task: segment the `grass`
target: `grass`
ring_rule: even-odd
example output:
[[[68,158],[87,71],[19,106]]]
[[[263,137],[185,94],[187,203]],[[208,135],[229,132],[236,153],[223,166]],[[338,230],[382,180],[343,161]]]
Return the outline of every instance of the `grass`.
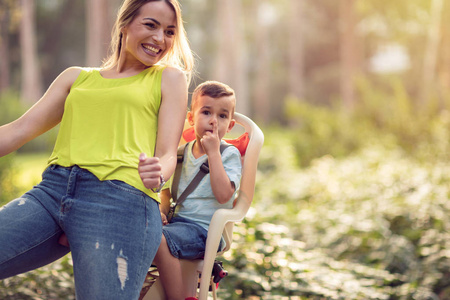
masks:
[[[41,175],[44,170],[46,166],[49,155],[48,153],[28,153],[24,154],[19,154],[15,157],[14,161],[14,165],[17,172],[15,172],[15,178],[16,186],[21,194],[25,192],[35,185],[41,181]]]

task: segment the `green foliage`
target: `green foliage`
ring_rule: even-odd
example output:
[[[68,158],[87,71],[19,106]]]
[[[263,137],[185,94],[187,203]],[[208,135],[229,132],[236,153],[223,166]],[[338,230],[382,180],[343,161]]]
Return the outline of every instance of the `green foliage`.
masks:
[[[313,160],[308,168],[300,169],[286,163],[280,168],[265,168],[266,163],[292,157],[294,140],[267,140],[262,155],[261,168],[253,207],[244,223],[237,226],[232,251],[224,257],[228,260],[224,267],[232,274],[223,281],[221,294],[224,299],[249,299],[254,296],[270,299],[278,299],[282,296],[297,296],[303,299],[437,299],[438,295],[448,295],[450,268],[447,249],[450,241],[448,216],[450,212],[448,201],[450,194],[449,161],[431,165],[422,163],[409,156],[401,148],[387,149],[380,145],[371,145],[343,159],[336,159],[328,155]],[[274,143],[281,149],[290,149],[291,154],[271,152]]]
[[[11,154],[4,157],[0,157],[0,206],[11,200],[14,194],[16,194],[17,190],[13,180],[14,176],[14,172],[13,163],[14,154]],[[24,109],[18,100],[18,96],[10,91],[2,92],[0,99],[0,125],[7,123],[12,121],[23,113]]]
[[[69,255],[49,265],[36,270],[0,281],[0,299],[7,300],[34,300],[38,299],[55,300],[70,300],[75,299],[75,292],[73,282],[73,274],[70,255]]]
[[[20,99],[18,94],[12,91],[3,91],[0,95],[0,124],[8,123],[14,120],[18,117],[25,111],[25,107],[21,104]]]
[[[434,158],[437,160],[448,159],[449,141],[450,133],[449,129],[450,121],[450,99],[447,95],[440,98],[430,98],[429,101],[421,105],[412,105],[416,102],[409,96],[401,79],[397,77],[390,76],[383,79],[378,85],[364,78],[359,78],[358,82],[360,99],[353,115],[354,122],[365,123],[371,131],[380,136],[389,136],[400,147],[412,155],[417,158],[429,160]],[[431,147],[435,149],[428,149]]]
[[[373,134],[371,134],[372,128],[366,121],[359,121],[349,115],[349,113],[340,107],[322,107],[316,106],[291,98],[286,101],[286,115],[293,129],[285,133],[289,135],[288,139],[293,141],[292,145],[296,151],[295,155],[301,166],[306,166],[315,158],[330,154],[336,157],[343,157],[364,146]],[[275,135],[278,136],[280,133],[276,131]]]
[[[13,173],[14,171],[13,164],[13,160],[14,154],[13,154],[0,158],[0,206],[1,206],[12,200],[15,195],[17,195],[17,187],[15,186]]]
[[[224,266],[232,274],[224,280],[220,294],[225,299],[279,299],[283,297],[291,299],[447,299],[450,294],[449,228],[450,164],[448,157],[450,128],[448,110],[437,110],[434,104],[421,108],[420,113],[413,107],[400,83],[392,79],[387,88],[388,92],[373,91],[365,93],[352,114],[339,107],[316,107],[290,98],[286,111],[291,128],[277,128],[265,130],[266,141],[262,151],[254,203],[244,223],[237,225],[232,251],[225,256],[227,262]],[[371,89],[367,82],[360,82],[362,91]]]
[[[337,104],[330,106],[316,106],[291,97],[286,100],[285,114],[292,130],[279,129],[267,133],[293,141],[288,145],[295,148],[296,163],[303,167],[308,166],[313,159],[326,155],[330,155],[336,158],[341,158],[374,144],[380,144],[389,149],[400,147],[409,154],[423,161],[434,161],[447,160],[450,147],[450,98],[432,99],[422,106],[413,106],[414,102],[409,96],[401,80],[396,77],[386,77],[376,84],[364,78],[358,78],[359,100],[352,111]]]

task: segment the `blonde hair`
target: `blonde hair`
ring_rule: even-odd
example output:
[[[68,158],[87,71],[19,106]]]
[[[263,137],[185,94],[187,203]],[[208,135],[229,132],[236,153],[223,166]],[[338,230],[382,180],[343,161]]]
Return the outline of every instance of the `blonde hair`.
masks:
[[[122,46],[122,34],[121,29],[130,24],[139,13],[141,7],[149,2],[158,1],[164,1],[172,8],[175,13],[176,19],[176,32],[173,45],[169,51],[159,63],[159,64],[178,68],[184,72],[189,83],[191,79],[194,68],[194,57],[188,41],[181,14],[181,8],[178,0],[124,0],[124,1],[118,12],[117,18],[113,27],[109,55],[103,63],[101,67],[108,69],[114,68],[118,63],[119,58]]]

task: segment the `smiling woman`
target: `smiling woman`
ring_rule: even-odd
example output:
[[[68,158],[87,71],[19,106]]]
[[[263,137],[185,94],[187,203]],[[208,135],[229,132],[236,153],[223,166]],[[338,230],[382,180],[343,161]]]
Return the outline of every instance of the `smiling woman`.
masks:
[[[123,38],[124,34],[123,30],[131,23],[135,21],[139,27],[148,27],[148,34],[155,31],[162,36],[170,37],[172,47],[167,51],[165,55],[158,54],[162,57],[159,63],[163,65],[174,66],[184,71],[188,78],[189,83],[194,64],[193,57],[189,45],[181,16],[181,9],[178,2],[166,0],[160,1],[156,0],[154,4],[158,4],[159,8],[164,10],[164,4],[170,7],[174,15],[172,20],[171,12],[166,10],[168,23],[163,25],[160,15],[156,15],[151,11],[140,10],[139,2],[143,1],[125,1],[130,4],[125,3],[119,12],[119,17],[116,22],[113,29],[113,37],[111,43],[111,54],[103,65],[103,69],[109,69],[117,66],[119,57],[124,47],[125,42]],[[153,52],[162,52],[163,48],[158,45],[147,44],[145,41],[142,46]],[[138,17],[134,16],[139,12]]]
[[[60,128],[54,149],[48,161],[40,183],[23,195],[0,209],[1,226],[0,231],[0,280],[46,265],[71,251],[73,260],[76,294],[76,299],[137,299],[144,280],[161,240],[161,219],[158,206],[158,191],[174,171],[176,163],[176,151],[184,123],[187,103],[187,88],[193,65],[193,57],[185,35],[178,2],[174,0],[124,0],[113,31],[112,52],[101,69],[72,67],[62,72],[55,80],[41,99],[19,119],[0,127],[0,156],[6,155],[60,123]],[[65,240],[70,248],[57,242]]]
[[[128,66],[133,66],[130,70],[137,72],[157,63],[172,49],[176,26],[175,11],[163,1],[155,1],[147,4],[141,8],[138,15],[128,24],[121,28],[122,44],[119,55],[119,59],[116,66],[117,70],[111,69],[103,71],[113,75],[118,70],[119,76],[123,73],[127,73]],[[136,70],[135,65],[141,66]],[[128,75],[134,75],[133,73]]]

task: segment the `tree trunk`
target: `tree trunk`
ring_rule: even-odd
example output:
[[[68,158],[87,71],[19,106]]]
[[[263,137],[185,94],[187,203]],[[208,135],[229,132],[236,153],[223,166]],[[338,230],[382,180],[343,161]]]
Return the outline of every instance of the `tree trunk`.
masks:
[[[110,4],[107,0],[85,0],[87,21],[86,30],[87,41],[86,44],[86,65],[92,67],[99,67],[101,64],[103,59],[106,57],[110,40],[110,24],[111,24],[108,11]]]
[[[341,96],[344,106],[349,110],[353,109],[355,102],[355,91],[354,84],[356,69],[356,57],[355,26],[356,22],[355,9],[355,0],[339,0],[340,8],[340,22],[341,26],[340,31],[340,65],[341,63],[340,71],[340,86]]]
[[[236,111],[248,115],[250,114],[250,108],[248,98],[248,84],[247,67],[245,59],[245,41],[243,37],[244,30],[241,19],[242,2],[239,0],[220,0],[216,2],[217,7],[218,25],[219,31],[218,38],[217,63],[215,74],[216,79],[225,83],[235,90],[237,99],[236,106]]]
[[[442,43],[440,49],[442,50],[441,57],[441,61],[438,65],[439,69],[439,79],[441,90],[446,91],[450,91],[450,68],[449,70],[450,62],[450,3],[445,1],[443,12],[443,16],[441,25],[442,31]]]
[[[288,57],[289,93],[298,99],[304,98],[305,89],[304,76],[304,42],[303,38],[304,18],[304,0],[290,0],[290,10],[288,30],[289,30],[289,34]]]
[[[430,20],[431,20],[428,29],[428,39],[425,50],[423,69],[421,84],[422,88],[420,103],[420,107],[425,104],[429,97],[432,86],[435,80],[436,72],[436,67],[438,55],[439,43],[441,37],[440,32],[441,18],[442,14],[443,0],[433,0],[431,5]]]
[[[255,52],[256,60],[253,93],[253,99],[254,115],[258,120],[260,122],[266,122],[270,121],[271,117],[270,86],[270,48],[267,37],[271,35],[269,27],[262,18],[258,8],[264,5],[265,0],[255,0],[254,3],[257,13],[255,24],[257,24],[255,27]]]
[[[20,30],[21,56],[22,64],[21,70],[22,72],[22,99],[26,104],[31,104],[37,101],[42,95],[42,90],[39,66],[38,65],[37,49],[35,28],[36,28],[35,19],[35,0],[21,0],[22,16]]]
[[[0,57],[4,59],[0,59],[0,94],[1,94],[10,87],[10,77],[9,54],[9,41],[8,37],[9,17],[8,11],[6,11],[0,15]]]

